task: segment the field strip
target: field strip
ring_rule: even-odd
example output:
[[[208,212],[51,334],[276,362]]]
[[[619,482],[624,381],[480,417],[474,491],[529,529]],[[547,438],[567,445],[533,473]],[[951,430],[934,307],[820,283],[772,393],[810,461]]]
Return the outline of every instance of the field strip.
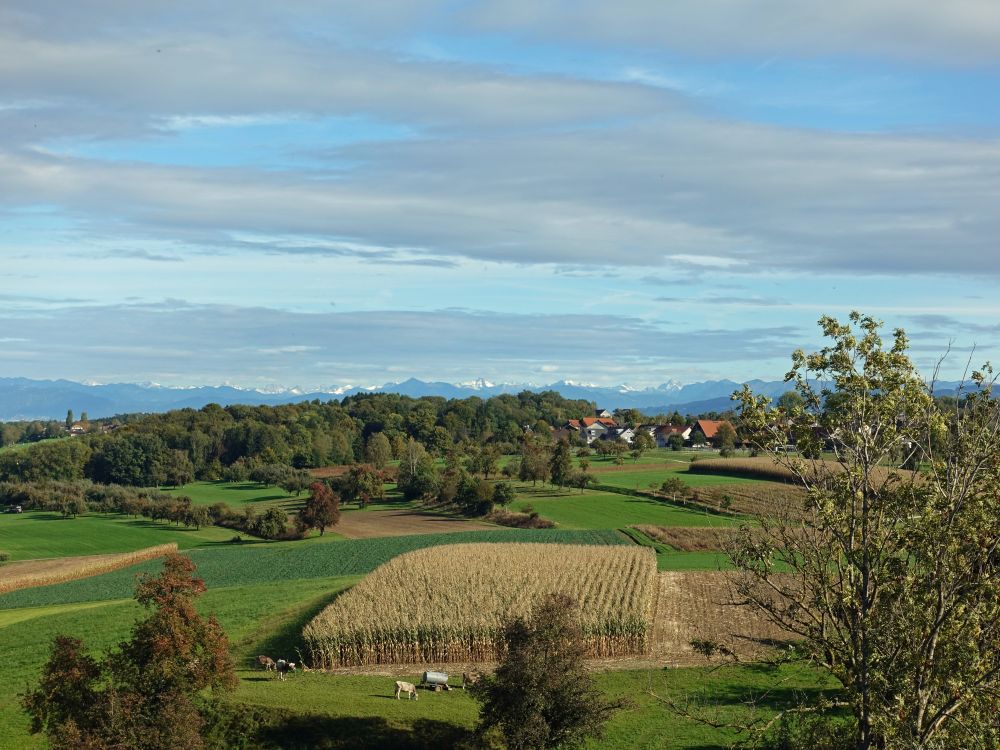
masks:
[[[130,552],[80,557],[52,558],[42,561],[22,561],[10,567],[10,571],[5,567],[0,577],[0,592],[5,594],[22,589],[60,583],[99,575],[124,568],[178,551],[177,542],[172,542]]]
[[[116,599],[82,603],[34,607],[0,611],[0,628],[5,627],[36,618],[102,607],[132,601],[128,599]]]

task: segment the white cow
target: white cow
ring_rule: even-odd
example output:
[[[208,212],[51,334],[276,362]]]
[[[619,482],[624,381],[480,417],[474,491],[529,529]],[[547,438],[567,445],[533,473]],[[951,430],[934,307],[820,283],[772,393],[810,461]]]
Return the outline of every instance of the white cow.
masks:
[[[415,685],[411,683],[403,681],[395,681],[395,688],[396,686],[395,695],[396,699],[399,700],[401,693],[406,692],[409,700],[411,696],[415,699],[419,699]]]
[[[279,680],[284,680],[289,672],[294,672],[296,669],[296,664],[293,662],[288,662],[280,658],[276,663],[275,670]]]

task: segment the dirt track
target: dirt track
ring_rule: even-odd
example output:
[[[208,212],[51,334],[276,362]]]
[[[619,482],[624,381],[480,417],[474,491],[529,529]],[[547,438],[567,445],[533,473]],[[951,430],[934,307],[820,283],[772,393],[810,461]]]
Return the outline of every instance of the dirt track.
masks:
[[[409,510],[370,510],[342,512],[341,519],[333,531],[348,538],[365,538],[484,530],[498,528],[490,524]]]

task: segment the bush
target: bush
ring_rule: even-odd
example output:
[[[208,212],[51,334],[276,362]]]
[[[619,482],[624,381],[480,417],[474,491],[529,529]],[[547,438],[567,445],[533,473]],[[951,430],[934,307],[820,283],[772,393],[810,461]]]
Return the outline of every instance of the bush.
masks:
[[[508,527],[527,529],[543,529],[552,528],[555,526],[554,522],[543,518],[536,512],[511,512],[503,510],[497,510],[486,517],[486,520]]]

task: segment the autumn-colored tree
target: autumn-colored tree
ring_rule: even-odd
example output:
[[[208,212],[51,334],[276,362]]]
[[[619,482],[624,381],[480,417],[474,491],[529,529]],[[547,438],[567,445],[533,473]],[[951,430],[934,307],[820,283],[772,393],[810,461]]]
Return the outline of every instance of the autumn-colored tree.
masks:
[[[309,487],[310,495],[303,508],[298,515],[298,523],[303,529],[318,528],[322,537],[327,528],[336,524],[340,519],[339,499],[329,486],[321,482],[315,482]]]
[[[58,635],[38,686],[22,696],[22,705],[31,718],[33,732],[45,732],[52,750],[110,750],[120,748],[144,750],[166,750],[180,747],[196,749],[204,747],[203,733],[207,728],[204,714],[218,692],[233,689],[237,682],[225,634],[214,617],[201,618],[194,605],[195,598],[206,589],[202,580],[192,577],[195,567],[189,558],[174,554],[167,557],[161,575],[142,577],[134,598],[151,613],[135,625],[131,639],[99,661],[85,653],[81,640]]]

